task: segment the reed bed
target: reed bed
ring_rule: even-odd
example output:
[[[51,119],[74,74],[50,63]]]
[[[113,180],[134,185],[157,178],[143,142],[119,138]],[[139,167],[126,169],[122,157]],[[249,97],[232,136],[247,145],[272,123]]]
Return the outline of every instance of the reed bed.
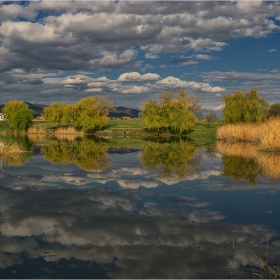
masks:
[[[40,126],[30,126],[28,129],[28,134],[42,134],[46,135],[46,133],[47,133],[45,129],[44,129]]]
[[[1,141],[0,144],[0,155],[10,155],[15,154],[24,153],[26,152],[24,148],[18,143],[15,143],[9,144]]]
[[[255,124],[256,123],[236,124],[229,124],[221,126],[217,130],[217,136],[218,140],[222,140],[228,142],[248,142],[256,144],[259,150],[266,150],[271,151],[280,150],[280,118],[279,116],[273,117],[261,123]]]
[[[54,133],[57,137],[57,135],[66,134],[70,134],[79,135],[79,136],[83,135],[83,132],[81,131],[76,130],[75,127],[71,126],[67,126],[69,127],[59,127],[54,130]]]
[[[260,150],[257,146],[244,142],[230,143],[223,141],[218,141],[217,146],[218,151],[225,155],[241,157],[249,159],[254,159],[257,164],[258,164],[262,171],[263,175],[265,175],[269,180],[276,181],[280,179],[280,153],[265,152]]]
[[[46,136],[46,134],[44,134],[38,133],[40,134],[30,133],[32,134],[28,134],[28,139],[31,140],[31,141],[37,143],[35,142],[42,141]]]
[[[60,141],[74,142],[78,137],[80,137],[79,135],[71,134],[55,134],[55,138]]]

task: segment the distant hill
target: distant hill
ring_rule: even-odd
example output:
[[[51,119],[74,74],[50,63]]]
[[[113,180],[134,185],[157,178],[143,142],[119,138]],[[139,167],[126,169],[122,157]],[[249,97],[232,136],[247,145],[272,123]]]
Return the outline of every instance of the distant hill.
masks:
[[[33,110],[33,114],[35,118],[36,117],[42,114],[43,113],[43,109],[48,106],[46,105],[38,104],[34,104],[26,102],[24,103],[28,104],[28,108]],[[4,104],[1,104],[0,107],[0,112],[2,112],[2,108],[4,107]]]
[[[137,118],[140,111],[141,110],[119,106],[120,107],[115,107],[114,109],[109,111],[109,117],[118,117],[129,116],[133,118]]]
[[[138,109],[134,109],[120,106],[118,107],[116,107],[112,110],[110,110],[109,115],[109,117],[118,117],[129,116],[132,118],[137,118],[140,111]],[[34,104],[26,102],[27,105],[28,103],[29,109],[33,109],[33,113],[34,117],[36,117],[42,114],[45,107],[49,107],[46,105],[38,104],[36,103]],[[2,112],[2,108],[4,107],[4,104],[1,104],[0,107],[0,112]]]

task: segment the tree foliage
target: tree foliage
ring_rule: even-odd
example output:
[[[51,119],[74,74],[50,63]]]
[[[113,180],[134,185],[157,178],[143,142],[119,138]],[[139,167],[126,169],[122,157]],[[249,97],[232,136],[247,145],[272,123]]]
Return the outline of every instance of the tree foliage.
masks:
[[[196,169],[199,164],[201,159],[197,152],[195,145],[186,141],[181,140],[176,142],[166,143],[152,142],[148,142],[143,149],[141,155],[141,162],[144,168],[148,168],[157,171],[157,175],[162,178],[170,180],[174,179],[177,180],[185,180],[189,176],[191,176],[195,174]]]
[[[109,112],[113,105],[112,102],[103,97],[99,96],[85,97],[75,104],[71,105],[64,102],[60,103],[57,102],[53,103],[48,107],[44,108],[43,117],[47,120],[54,123],[58,126],[66,126],[73,125],[77,129],[84,131],[92,130],[101,128],[106,125],[108,121],[107,116]]]
[[[269,108],[269,117],[274,116],[280,116],[280,103],[274,103],[276,104],[272,104]]]
[[[28,107],[28,103],[27,105],[24,101],[12,100],[8,102],[6,102],[5,101],[4,106],[2,110],[2,111],[5,115],[5,119],[6,118],[8,123],[10,124],[12,122],[13,116],[18,110],[23,108],[27,109]]]
[[[186,132],[194,126],[197,121],[197,119],[194,113],[197,112],[200,107],[197,99],[194,95],[189,96],[187,91],[182,90],[178,90],[174,93],[173,91],[169,90],[159,94],[157,99],[154,99],[148,102],[144,102],[140,112],[140,116],[143,120],[146,125],[149,129],[156,129],[158,132],[162,129],[170,129],[174,133],[182,133]]]
[[[262,175],[262,173],[261,169],[255,159],[248,158],[244,158],[236,156],[222,155],[223,169],[221,173],[222,178],[223,177],[231,177],[236,181],[238,182],[243,180],[247,181],[253,186],[255,186],[258,175]]]
[[[22,108],[18,110],[13,114],[11,119],[10,122],[11,127],[18,131],[22,131],[23,129],[25,132],[32,123],[33,117],[32,110],[27,108]]]
[[[269,103],[263,98],[259,97],[257,87],[253,87],[250,91],[245,93],[239,90],[234,93],[235,94],[229,95],[223,95],[222,99],[224,103],[223,118],[223,122],[226,123],[256,122],[260,122],[267,118],[268,114]]]
[[[45,147],[42,147],[42,152],[45,158],[49,160],[54,164],[58,165],[59,164],[63,165],[73,163],[85,170],[94,172],[97,171],[104,171],[112,165],[112,159],[110,159],[107,152],[108,146],[104,143],[100,141],[95,141],[91,139],[85,137],[81,139],[77,139],[70,144],[66,141],[56,141]]]

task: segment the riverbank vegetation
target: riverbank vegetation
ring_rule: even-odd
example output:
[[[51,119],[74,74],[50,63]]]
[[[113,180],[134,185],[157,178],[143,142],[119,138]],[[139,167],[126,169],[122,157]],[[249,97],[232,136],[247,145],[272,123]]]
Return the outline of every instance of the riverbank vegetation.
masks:
[[[260,123],[251,123],[233,124],[229,124],[221,126],[217,129],[217,138],[224,141],[229,142],[247,142],[253,144],[257,146],[259,150],[268,150],[266,151],[280,150],[280,116],[272,117]]]

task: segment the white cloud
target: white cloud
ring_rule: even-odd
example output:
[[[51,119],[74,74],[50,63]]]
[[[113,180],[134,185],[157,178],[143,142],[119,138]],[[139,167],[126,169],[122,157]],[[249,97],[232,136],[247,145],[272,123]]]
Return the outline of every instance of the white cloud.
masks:
[[[199,54],[200,55],[196,55],[196,58],[203,60],[211,60],[212,58],[213,57],[209,55]]]
[[[121,74],[117,80],[118,81],[122,81],[120,82],[127,81],[140,81],[141,79],[141,74],[137,72],[132,72],[128,73],[125,73]]]
[[[278,50],[274,49],[271,49],[267,52],[276,52]]]
[[[157,82],[156,84],[163,86],[169,86],[175,88],[188,88],[195,91],[210,92],[220,92],[225,91],[225,89],[220,87],[211,87],[210,84],[206,83],[198,83],[193,81],[189,82],[187,82],[171,76],[168,77]]]
[[[128,73],[125,73],[121,74],[117,80],[117,81],[122,82],[140,81],[148,81],[157,80],[160,76],[158,74],[154,73],[149,73],[142,75],[140,73],[136,72],[132,72]]]

